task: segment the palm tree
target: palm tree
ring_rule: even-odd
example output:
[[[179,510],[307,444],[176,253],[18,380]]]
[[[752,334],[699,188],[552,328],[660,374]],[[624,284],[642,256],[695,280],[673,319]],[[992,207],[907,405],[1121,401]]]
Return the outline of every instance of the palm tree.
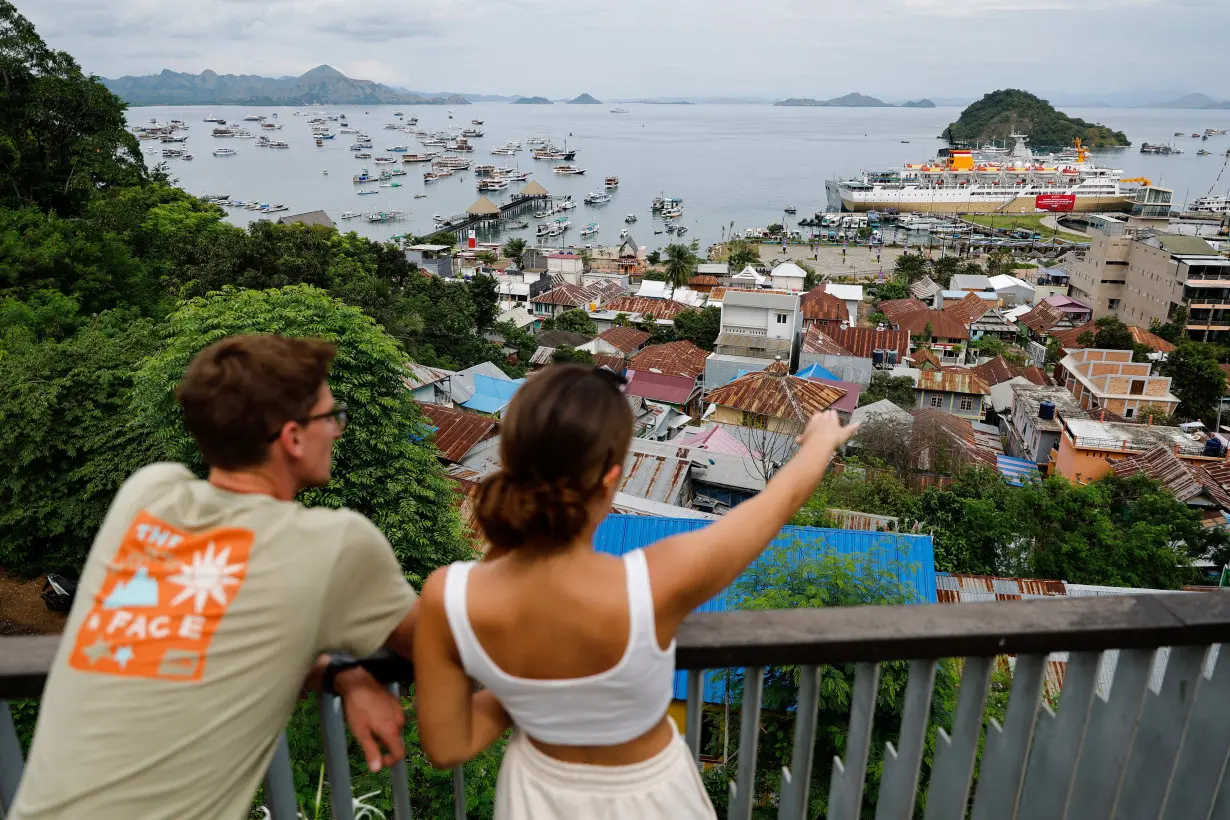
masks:
[[[519,237],[514,237],[507,240],[503,247],[502,251],[505,258],[512,259],[520,266],[522,262],[522,256],[527,246],[526,240]]]
[[[670,284],[672,299],[676,289],[687,285],[695,271],[695,258],[690,248],[681,244],[671,244],[665,248],[665,269],[666,281]]]

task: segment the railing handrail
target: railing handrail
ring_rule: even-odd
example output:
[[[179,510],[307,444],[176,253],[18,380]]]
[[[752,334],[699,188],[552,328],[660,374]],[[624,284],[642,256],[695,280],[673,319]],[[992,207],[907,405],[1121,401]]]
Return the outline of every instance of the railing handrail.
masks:
[[[1208,592],[966,603],[779,610],[751,610],[693,614],[684,621],[678,633],[676,667],[682,669],[838,664],[951,657],[968,657],[1204,645],[1230,642],[1230,593]],[[61,636],[0,637],[0,699],[39,696]],[[395,664],[379,677],[400,677],[395,670],[409,668]]]

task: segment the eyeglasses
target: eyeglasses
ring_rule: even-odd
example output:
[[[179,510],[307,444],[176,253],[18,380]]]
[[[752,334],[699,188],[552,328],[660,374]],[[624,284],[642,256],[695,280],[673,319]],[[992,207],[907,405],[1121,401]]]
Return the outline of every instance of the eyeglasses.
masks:
[[[289,420],[305,426],[314,421],[328,418],[332,418],[337,426],[339,435],[344,432],[348,425],[348,411],[346,407],[342,405],[335,405],[331,410],[323,413],[313,415],[303,418]],[[268,438],[269,443],[277,440],[281,434],[281,429]]]

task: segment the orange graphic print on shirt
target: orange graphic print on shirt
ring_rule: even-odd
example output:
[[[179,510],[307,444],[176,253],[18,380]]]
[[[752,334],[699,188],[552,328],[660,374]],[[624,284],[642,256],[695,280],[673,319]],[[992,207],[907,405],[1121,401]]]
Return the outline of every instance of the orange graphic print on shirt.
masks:
[[[91,609],[78,631],[69,664],[77,670],[125,677],[188,681],[199,681],[204,672],[211,640],[223,616],[244,582],[254,535],[249,529],[227,528],[200,533],[184,532],[143,511],[136,516],[117,549]]]

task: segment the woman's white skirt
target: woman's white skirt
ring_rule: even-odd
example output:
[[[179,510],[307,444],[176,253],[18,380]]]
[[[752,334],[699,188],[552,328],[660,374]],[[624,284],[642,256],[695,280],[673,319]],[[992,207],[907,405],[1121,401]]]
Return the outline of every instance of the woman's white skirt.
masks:
[[[678,736],[663,750],[649,760],[624,766],[605,766],[565,762],[549,757],[534,746],[522,732],[517,731],[508,746],[499,772],[496,793],[495,820],[702,820],[715,820],[716,813],[704,789],[697,766],[682,738]]]

